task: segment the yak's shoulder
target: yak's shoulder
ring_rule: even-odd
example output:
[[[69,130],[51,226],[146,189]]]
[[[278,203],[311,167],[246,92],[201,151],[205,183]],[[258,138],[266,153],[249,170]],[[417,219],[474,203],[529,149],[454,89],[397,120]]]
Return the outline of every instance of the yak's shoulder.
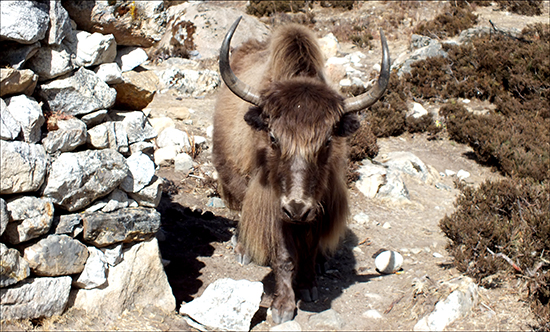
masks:
[[[231,68],[236,72],[239,72],[241,68],[246,66],[263,55],[261,54],[266,52],[268,48],[268,41],[259,41],[255,39],[250,39],[234,50],[232,52]]]

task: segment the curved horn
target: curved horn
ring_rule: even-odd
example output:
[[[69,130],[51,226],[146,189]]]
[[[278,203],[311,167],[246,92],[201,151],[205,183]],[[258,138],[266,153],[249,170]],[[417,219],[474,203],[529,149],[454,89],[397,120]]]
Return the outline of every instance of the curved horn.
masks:
[[[229,46],[233,35],[242,17],[241,15],[231,26],[224,39],[220,50],[219,63],[219,69],[223,80],[229,89],[236,95],[245,101],[258,106],[260,101],[259,95],[254,91],[252,87],[238,79],[231,69],[229,61]]]
[[[381,28],[380,31],[380,35],[383,52],[381,70],[377,83],[368,91],[358,96],[347,98],[344,103],[345,112],[354,112],[362,110],[372,105],[382,97],[388,85],[390,74],[390,56],[387,41]]]

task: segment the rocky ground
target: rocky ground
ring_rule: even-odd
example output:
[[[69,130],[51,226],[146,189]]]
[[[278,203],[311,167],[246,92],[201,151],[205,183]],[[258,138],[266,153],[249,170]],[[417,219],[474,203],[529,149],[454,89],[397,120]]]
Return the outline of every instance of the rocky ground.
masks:
[[[501,175],[477,163],[470,148],[449,140],[444,133],[437,140],[429,139],[426,134],[414,135],[410,134],[378,140],[380,151],[374,161],[383,162],[391,152],[410,152],[434,170],[431,181],[422,181],[410,175],[401,174],[411,201],[401,202],[366,197],[354,184],[350,184],[351,214],[349,229],[341,247],[329,262],[327,272],[319,277],[320,299],[313,303],[300,303],[295,321],[302,330],[412,330],[420,319],[433,311],[436,303],[446,298],[465,278],[455,269],[445,248],[447,241],[438,225],[440,219],[454,211],[454,202],[459,192],[455,185],[458,180],[474,186],[488,179],[497,179]],[[160,166],[156,174],[168,180],[163,198],[158,208],[162,215],[161,229],[157,237],[163,258],[167,263],[165,270],[178,306],[201,296],[208,285],[221,278],[244,279],[263,282],[265,291],[260,308],[252,320],[251,331],[268,330],[274,326],[268,309],[273,295],[274,280],[270,268],[252,264],[241,266],[235,262],[232,240],[239,214],[219,205],[211,161],[211,138],[208,134],[216,98],[216,92],[197,98],[183,96],[171,90],[156,94],[148,109],[152,118],[165,115],[174,119],[177,127],[193,135],[207,137],[206,148],[196,151],[195,164],[191,172],[175,171],[173,166]],[[488,289],[478,287],[478,303],[465,315],[447,326],[446,330],[528,330],[535,321],[515,281],[511,280],[498,288]],[[62,316],[39,320],[16,322],[1,326],[3,330],[33,329],[38,330],[103,330],[107,329],[130,330],[194,330],[176,313],[169,314],[152,309],[125,313],[116,320],[89,316],[85,312],[70,309]],[[322,38],[327,32],[326,27],[333,22],[370,16],[375,27],[382,26],[389,12],[394,14],[400,9],[392,2],[375,1],[362,4],[360,8],[351,12],[315,7],[315,29]],[[404,23],[386,32],[393,60],[408,50],[412,28],[417,21],[434,17],[444,6],[436,2],[423,2],[403,17]],[[532,21],[547,21],[549,7],[546,1],[543,16],[531,18],[499,11],[491,7],[479,7],[475,13],[480,15],[478,26],[488,26],[488,20],[503,28],[521,28]],[[383,249],[398,251],[405,258],[402,268],[398,273],[387,275],[376,272],[373,255]],[[366,56],[362,62],[367,69],[379,62],[380,50],[376,37],[373,50],[363,50]],[[469,107],[480,111],[492,106],[471,100]],[[349,43],[341,43],[341,52],[346,53],[360,50]],[[430,112],[438,111],[439,105],[417,100]],[[200,64],[206,69],[217,70],[215,61],[206,60]],[[244,9],[244,5],[226,1],[218,5]],[[470,175],[461,180],[455,174],[462,169]]]

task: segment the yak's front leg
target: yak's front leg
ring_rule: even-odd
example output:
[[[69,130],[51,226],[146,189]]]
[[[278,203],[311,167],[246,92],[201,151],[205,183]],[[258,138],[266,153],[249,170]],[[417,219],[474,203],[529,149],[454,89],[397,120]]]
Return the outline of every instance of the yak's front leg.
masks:
[[[296,278],[296,286],[300,294],[301,301],[310,302],[318,300],[319,297],[316,278],[316,271],[315,266],[317,259],[319,240],[319,236],[316,227],[306,226],[297,226],[301,228],[293,232],[298,254],[298,266]]]
[[[276,256],[272,264],[272,268],[274,273],[276,285],[274,299],[271,308],[273,321],[277,324],[279,324],[293,319],[296,308],[296,301],[293,286],[293,282],[296,275],[297,255],[296,246],[288,225],[282,226],[282,238],[276,249]]]

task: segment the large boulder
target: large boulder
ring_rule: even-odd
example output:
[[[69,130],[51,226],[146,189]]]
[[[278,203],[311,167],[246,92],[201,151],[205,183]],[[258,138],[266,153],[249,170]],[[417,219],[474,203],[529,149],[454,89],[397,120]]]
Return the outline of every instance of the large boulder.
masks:
[[[77,24],[79,29],[94,32],[98,32],[104,34],[113,34],[118,45],[150,47],[156,40],[160,39],[160,35],[164,30],[166,26],[166,22],[165,1],[124,1],[120,2],[102,1],[72,0],[70,1],[63,1],[63,5],[67,10],[70,16]]]
[[[0,41],[5,40],[12,40],[24,44],[32,44],[44,38],[49,27],[49,8],[48,4],[42,2],[31,0],[25,1],[2,1],[0,8],[0,13],[1,17],[0,24]]]
[[[78,31],[76,34],[76,44],[70,43],[69,46],[77,56],[74,60],[74,65],[77,67],[87,67],[112,62],[116,59],[117,45],[114,36],[111,34],[104,35],[98,32],[91,34],[86,31]]]
[[[130,247],[125,246],[123,250],[123,261],[117,265],[109,268],[106,286],[101,288],[73,290],[71,296],[74,301],[73,308],[85,310],[89,314],[114,315],[115,318],[126,310],[140,310],[149,305],[153,305],[169,313],[173,312],[176,307],[176,302],[164,271],[156,238],[150,240],[134,244]]]
[[[80,68],[71,75],[40,85],[39,95],[44,99],[52,111],[59,111],[69,115],[74,115],[87,114],[97,110],[109,108],[114,105],[116,97],[116,91],[108,86],[106,83],[93,72],[84,68]]]
[[[8,194],[29,192],[38,190],[44,181],[46,172],[47,156],[43,146],[40,144],[30,144],[19,141],[9,141],[0,140],[0,194]]]
[[[124,157],[116,151],[109,149],[103,150],[88,150],[80,152],[69,152],[63,153],[51,164],[50,173],[46,181],[43,195],[48,198],[55,204],[69,211],[74,211],[85,208],[95,200],[108,194],[116,188],[128,174],[128,167]]]

